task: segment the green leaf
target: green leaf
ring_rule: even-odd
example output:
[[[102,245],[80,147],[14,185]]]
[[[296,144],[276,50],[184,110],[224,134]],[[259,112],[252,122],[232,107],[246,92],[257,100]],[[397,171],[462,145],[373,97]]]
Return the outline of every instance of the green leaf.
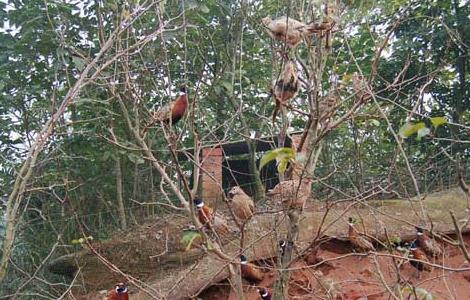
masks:
[[[375,119],[370,119],[370,123],[375,126],[380,126],[380,121],[379,121]]]
[[[229,94],[232,94],[233,92],[233,87],[231,83],[227,81],[224,81],[221,83],[224,88],[225,86],[225,88]]]
[[[433,117],[431,118],[430,118],[432,125],[437,128],[438,126],[442,125],[447,124],[448,121],[446,117]]]
[[[288,162],[290,161],[286,160],[281,160],[279,163],[277,168],[279,173],[282,174],[284,174],[287,168]]]
[[[426,127],[424,122],[421,122],[414,124],[410,122],[408,122],[400,128],[399,133],[399,135],[403,138],[407,138],[415,133],[416,133],[421,129]]]
[[[420,129],[419,129],[417,133],[417,138],[416,138],[418,141],[422,139],[421,138],[429,134],[432,131],[429,128],[425,127]]]
[[[85,61],[81,58],[74,56],[73,55],[72,60],[74,64],[78,70],[82,70],[83,69],[85,65]]]
[[[408,286],[404,288],[403,287],[402,292],[404,292],[412,294],[416,293],[418,299],[415,300],[436,300],[436,298],[430,292],[423,288],[415,288],[413,293],[413,289],[410,287]]]
[[[202,236],[198,231],[190,230],[184,232],[181,238],[180,243],[185,246],[185,251],[186,251],[190,250],[193,243],[196,239],[201,238],[202,240]]]
[[[260,161],[260,164],[259,169],[262,169],[266,164],[275,159],[280,163],[285,160],[287,161],[286,164],[291,160],[295,160],[296,154],[294,149],[286,147],[282,148],[279,148],[268,151],[264,154]],[[279,166],[278,169],[279,171]]]
[[[200,5],[199,6],[199,10],[203,13],[209,13],[210,11],[210,10],[206,5],[202,4]]]

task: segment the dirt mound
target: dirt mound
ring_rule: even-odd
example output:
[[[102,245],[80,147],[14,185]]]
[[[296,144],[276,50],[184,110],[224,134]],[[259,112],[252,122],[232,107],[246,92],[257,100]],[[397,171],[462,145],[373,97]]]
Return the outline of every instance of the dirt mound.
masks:
[[[470,271],[459,272],[435,267],[431,272],[423,272],[419,279],[417,270],[405,259],[396,259],[398,269],[388,251],[380,251],[375,255],[364,256],[351,253],[344,255],[350,248],[344,248],[344,243],[338,243],[336,251],[321,249],[315,255],[325,262],[315,268],[306,264],[304,260],[300,259],[292,263],[290,267],[293,271],[289,284],[289,299],[336,299],[355,300],[362,299],[375,300],[384,299],[390,299],[390,293],[388,289],[396,291],[398,281],[402,290],[406,287],[422,288],[429,292],[437,299],[470,299]],[[449,269],[469,268],[470,266],[458,248],[453,246],[444,246],[445,252],[444,257],[432,262],[444,266]],[[235,295],[231,290],[228,282],[224,281],[209,288],[199,295],[200,299],[211,300],[236,299]],[[258,287],[266,287],[272,290],[275,281],[278,275],[275,269],[267,267],[264,263],[260,263],[260,267],[264,267],[265,277]],[[247,299],[261,299],[256,291],[256,287],[244,282],[244,289]],[[466,235],[465,240],[467,245],[470,245],[470,236]],[[332,294],[333,289],[337,289],[336,296]],[[393,255],[405,255],[396,252]],[[405,300],[408,293],[404,292]]]

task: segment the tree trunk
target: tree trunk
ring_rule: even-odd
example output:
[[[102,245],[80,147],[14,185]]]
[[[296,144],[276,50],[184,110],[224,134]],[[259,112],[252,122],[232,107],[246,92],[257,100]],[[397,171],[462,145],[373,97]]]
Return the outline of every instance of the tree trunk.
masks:
[[[116,164],[115,163],[116,181],[116,197],[118,204],[118,209],[121,226],[121,229],[126,230],[127,228],[127,223],[123,198],[122,178],[121,163],[119,156],[116,156],[115,160]]]
[[[260,173],[257,166],[256,151],[256,141],[251,139],[245,139],[248,146],[249,154],[249,167],[250,173],[252,177],[254,185],[254,192],[253,199],[255,202],[264,201],[265,197],[265,188],[260,176]]]

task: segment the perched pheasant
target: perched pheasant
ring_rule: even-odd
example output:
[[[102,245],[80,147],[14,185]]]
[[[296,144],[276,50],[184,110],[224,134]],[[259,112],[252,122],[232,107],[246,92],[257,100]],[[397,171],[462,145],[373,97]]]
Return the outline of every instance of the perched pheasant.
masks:
[[[327,95],[321,98],[319,103],[318,105],[319,111],[318,116],[315,112],[314,115],[318,117],[318,122],[321,124],[327,123],[330,118],[335,114],[337,106],[338,106],[339,98],[340,98],[339,93],[335,90],[333,89],[329,91]]]
[[[298,78],[297,71],[295,64],[292,60],[288,60],[285,64],[283,69],[278,79],[273,82],[272,92],[275,100],[275,108],[273,112],[272,121],[275,122],[278,113],[282,106],[288,103],[288,101],[295,97],[298,92],[299,88],[299,82]]]
[[[263,280],[264,275],[261,270],[251,263],[249,263],[244,255],[240,255],[241,273],[242,277],[252,284],[255,284]]]
[[[420,279],[421,275],[421,271],[431,271],[431,266],[425,263],[429,262],[426,255],[423,250],[422,250],[417,246],[415,242],[413,242],[410,247],[410,251],[409,258],[413,259],[414,260],[410,260],[410,264],[415,268],[418,270],[418,276]]]
[[[356,101],[360,102],[365,103],[372,98],[371,89],[370,85],[368,83],[365,78],[357,73],[354,73],[352,77],[352,82],[353,88],[355,92]]]
[[[196,207],[198,218],[201,223],[208,228],[213,228],[219,235],[227,236],[230,232],[228,225],[225,219],[222,215],[214,213],[212,209],[204,204],[203,200],[199,198],[195,198],[193,202]]]
[[[129,298],[127,286],[123,283],[118,283],[115,288],[111,291],[110,292],[108,296],[108,300],[128,300]]]
[[[262,300],[271,300],[272,296],[271,292],[268,289],[264,288],[261,288],[257,289],[258,292],[259,293]]]
[[[307,25],[290,17],[282,16],[277,19],[273,20],[270,17],[266,17],[261,20],[262,24],[266,27],[268,33],[273,39],[283,41],[292,48],[294,48],[299,45],[302,41],[304,37],[310,36],[316,32],[318,32],[331,29],[331,24],[326,23],[320,24],[311,24]]]
[[[419,246],[426,254],[434,257],[438,257],[442,256],[443,252],[442,248],[441,247],[436,241],[425,234],[422,228],[418,227],[416,227],[416,234],[417,236],[416,241],[417,246]]]
[[[179,96],[172,102],[154,112],[152,122],[144,128],[143,133],[146,133],[150,126],[151,126],[157,122],[162,122],[168,124],[171,122],[171,126],[175,124],[185,115],[188,105],[188,99],[185,87],[181,87]]]
[[[280,182],[273,189],[268,191],[267,195],[271,196],[273,200],[277,202],[281,202],[284,208],[301,208],[304,204],[310,195],[311,187],[311,179],[304,178],[300,183],[297,179]]]
[[[201,223],[201,224],[205,225],[211,223],[213,219],[213,211],[210,207],[206,206],[202,199],[198,198],[194,198],[193,202],[196,207],[198,218]]]
[[[231,203],[231,206],[236,217],[240,220],[244,222],[251,218],[254,212],[254,203],[252,199],[238,186],[233,186],[228,193],[229,199]]]
[[[354,225],[355,222],[353,218],[349,218],[348,222],[349,228],[348,233],[348,237],[350,241],[353,245],[355,249],[361,251],[366,252],[371,251],[375,251],[375,248],[371,242],[367,239],[359,234],[355,228]]]

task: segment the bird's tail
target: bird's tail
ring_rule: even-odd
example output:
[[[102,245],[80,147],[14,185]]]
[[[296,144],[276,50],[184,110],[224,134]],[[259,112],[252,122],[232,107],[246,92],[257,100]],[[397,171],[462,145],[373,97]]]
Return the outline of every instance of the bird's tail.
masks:
[[[275,123],[277,116],[278,113],[280,109],[281,105],[281,103],[280,102],[276,100],[276,105],[273,112],[272,118],[272,122]]]

